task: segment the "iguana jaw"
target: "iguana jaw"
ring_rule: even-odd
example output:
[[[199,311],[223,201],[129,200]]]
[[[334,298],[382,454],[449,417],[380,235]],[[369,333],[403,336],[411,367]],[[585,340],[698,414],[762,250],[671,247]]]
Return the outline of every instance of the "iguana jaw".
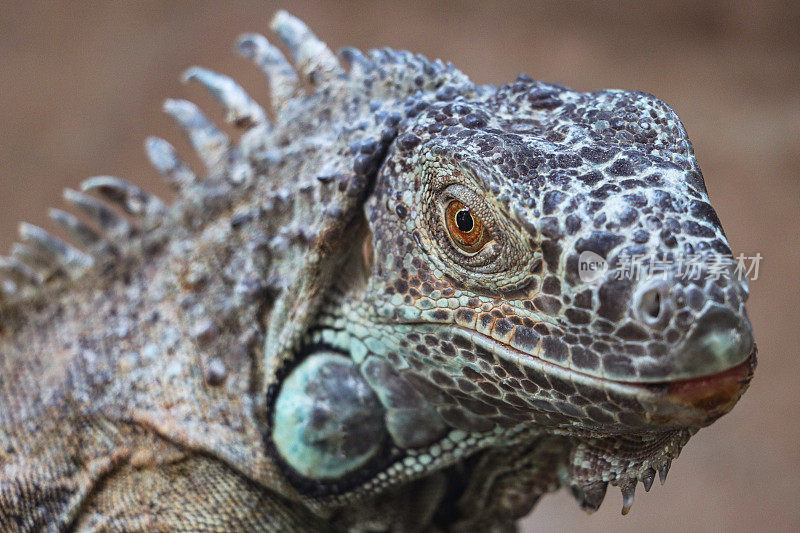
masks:
[[[619,403],[629,398],[643,408],[639,427],[621,427],[617,422],[601,427],[593,421],[576,421],[572,427],[561,426],[552,430],[556,435],[563,435],[564,462],[557,468],[561,485],[570,489],[581,508],[590,513],[597,511],[604,499],[609,484],[620,488],[623,498],[622,514],[627,514],[633,505],[635,489],[640,481],[648,492],[657,476],[664,483],[670,467],[692,435],[729,411],[747,389],[756,365],[756,351],[755,346],[747,360],[720,373],[702,377],[653,383],[638,383],[612,380],[590,375],[549,362],[533,354],[526,353],[488,336],[467,328],[458,327],[458,334],[468,338],[476,345],[529,371],[556,378],[552,383],[569,381],[577,388],[584,387],[604,392]],[[630,423],[630,412],[626,418],[618,418]]]
[[[459,335],[468,338],[474,343],[504,359],[542,375],[572,382],[576,385],[607,392],[626,398],[634,399],[646,409],[641,414],[642,429],[648,428],[657,431],[679,427],[704,427],[730,411],[747,388],[753,375],[757,360],[755,347],[745,361],[720,373],[695,378],[653,383],[640,383],[612,380],[591,375],[544,360],[538,356],[538,352],[526,353],[486,335],[464,327],[455,326]],[[591,421],[586,429],[598,429],[596,424]]]

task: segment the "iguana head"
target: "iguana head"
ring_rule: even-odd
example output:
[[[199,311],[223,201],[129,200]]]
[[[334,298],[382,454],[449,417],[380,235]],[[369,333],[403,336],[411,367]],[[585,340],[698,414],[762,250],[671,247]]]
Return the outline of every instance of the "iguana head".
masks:
[[[433,379],[437,371],[456,381],[462,373],[486,388],[476,395],[508,400],[542,425],[626,432],[630,429],[705,425],[728,410],[741,393],[739,381],[749,377],[754,352],[753,335],[744,306],[748,292],[746,282],[738,278],[725,235],[711,205],[686,132],[675,113],[664,103],[643,92],[605,91],[583,94],[521,78],[482,101],[433,102],[407,123],[381,173],[368,213],[375,253],[368,295],[380,320],[408,325],[405,356],[425,362],[418,376],[448,390],[470,394],[451,381]],[[704,378],[689,393],[687,380]],[[599,401],[608,393],[620,397]]]
[[[688,137],[676,114],[661,101],[645,93],[610,90],[581,94],[521,77],[515,83],[497,88],[477,99],[455,98],[420,99],[404,123],[381,171],[366,213],[372,236],[371,268],[364,298],[381,335],[391,340],[390,358],[417,390],[448,397],[451,418],[468,418],[483,429],[528,424],[573,436],[644,435],[649,442],[669,434],[672,448],[679,449],[691,433],[729,411],[747,386],[755,363],[753,335],[745,309],[747,283],[736,275],[727,241],[710,201]]]

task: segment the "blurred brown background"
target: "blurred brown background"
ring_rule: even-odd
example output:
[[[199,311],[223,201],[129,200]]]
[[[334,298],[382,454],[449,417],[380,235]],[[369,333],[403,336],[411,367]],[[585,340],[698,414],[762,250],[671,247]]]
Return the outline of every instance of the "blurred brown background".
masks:
[[[798,375],[800,268],[800,3],[672,1],[647,6],[641,1],[532,3],[395,1],[376,1],[340,3],[206,2],[2,2],[0,22],[0,250],[8,249],[20,219],[46,225],[46,207],[60,205],[60,190],[94,174],[118,174],[159,192],[166,191],[147,164],[140,146],[148,133],[168,137],[189,159],[187,145],[159,108],[163,97],[190,97],[220,115],[199,87],[181,87],[177,76],[195,62],[235,76],[253,95],[265,102],[260,73],[230,51],[237,34],[246,31],[267,32],[269,16],[280,6],[305,20],[332,48],[392,46],[451,61],[480,83],[511,82],[518,72],[583,90],[613,87],[644,90],[658,95],[675,108],[691,135],[713,200],[735,252],[764,255],[759,279],[751,283],[750,311],[760,350],[760,363],[753,385],[733,413],[696,435],[673,466],[668,483],[647,493],[640,489],[630,516],[620,517],[621,497],[613,487],[599,513],[586,517],[564,491],[545,499],[524,524],[527,531],[800,531],[800,379]]]

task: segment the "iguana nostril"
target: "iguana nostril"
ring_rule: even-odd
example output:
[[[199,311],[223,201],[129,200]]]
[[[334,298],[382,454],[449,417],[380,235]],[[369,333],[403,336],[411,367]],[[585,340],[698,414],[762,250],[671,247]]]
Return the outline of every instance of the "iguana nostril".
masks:
[[[669,318],[670,311],[669,298],[669,289],[664,282],[656,282],[640,292],[636,304],[637,313],[641,320],[646,324],[652,326],[665,323]]]
[[[641,306],[643,314],[647,319],[657,321],[661,313],[661,296],[659,291],[652,289],[642,296]]]

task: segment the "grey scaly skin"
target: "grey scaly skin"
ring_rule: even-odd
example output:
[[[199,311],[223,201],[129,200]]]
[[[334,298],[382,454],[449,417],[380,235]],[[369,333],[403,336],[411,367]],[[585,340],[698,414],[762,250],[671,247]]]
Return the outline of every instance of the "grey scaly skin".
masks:
[[[747,387],[755,365],[755,346],[744,306],[748,289],[728,267],[694,281],[671,266],[658,280],[620,275],[625,255],[648,255],[665,262],[684,254],[731,254],[683,126],[668,105],[646,93],[611,90],[583,93],[521,77],[500,87],[477,86],[451,65],[396,50],[343,50],[337,57],[298,20],[279,11],[272,26],[291,54],[293,66],[261,35],[243,35],[237,48],[269,77],[273,120],[228,77],[195,67],[185,75],[209,89],[244,133],[236,144],[189,102],[169,99],[164,108],[187,134],[207,169],[199,178],[163,139],[147,139],[146,150],[153,164],[179,191],[172,206],[113,176],[93,178],[64,196],[84,217],[57,210],[51,215],[83,248],[67,244],[28,224],[21,227],[22,241],[0,265],[0,530],[23,531],[511,530],[546,492],[567,486],[585,510],[597,510],[610,483],[622,489],[626,514],[640,480],[648,491],[693,434],[730,410]],[[592,282],[579,277],[579,255],[589,250],[607,261],[608,269]]]

